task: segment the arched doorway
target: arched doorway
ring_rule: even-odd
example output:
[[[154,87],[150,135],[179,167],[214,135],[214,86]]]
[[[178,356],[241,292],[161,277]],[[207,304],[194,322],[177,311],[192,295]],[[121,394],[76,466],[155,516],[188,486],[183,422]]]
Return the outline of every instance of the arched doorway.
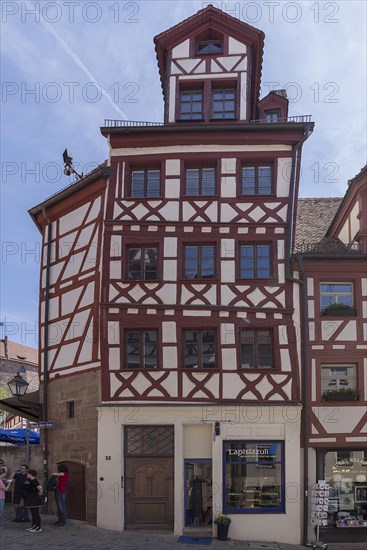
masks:
[[[85,521],[86,519],[86,476],[85,465],[70,461],[61,461],[68,467],[69,473],[68,490],[66,500],[66,505],[68,518]]]

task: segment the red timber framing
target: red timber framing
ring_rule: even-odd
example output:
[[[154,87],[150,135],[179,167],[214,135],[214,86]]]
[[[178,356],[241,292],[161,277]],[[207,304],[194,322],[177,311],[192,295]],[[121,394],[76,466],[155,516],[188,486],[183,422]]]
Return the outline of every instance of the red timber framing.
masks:
[[[307,277],[308,341],[307,349],[308,361],[307,366],[309,392],[308,399],[310,404],[308,440],[311,447],[328,447],[357,448],[366,444],[367,407],[367,249],[365,237],[367,233],[367,167],[365,166],[348,184],[348,189],[322,243],[324,248],[319,252],[307,253],[302,258],[305,276]],[[321,283],[351,289],[351,311],[335,311],[323,315],[320,293]],[[335,368],[335,375],[330,377],[338,378],[337,370],[346,366],[353,374],[351,383],[344,373],[343,386],[358,389],[359,395],[340,398],[323,395],[322,369]],[[336,379],[326,386],[331,389],[338,384]],[[327,253],[328,242],[334,250],[332,254]]]
[[[300,370],[297,342],[299,337],[294,314],[294,283],[285,279],[286,236],[288,229],[289,188],[285,193],[278,185],[290,173],[292,149],[308,131],[305,124],[280,124],[278,131],[269,133],[267,125],[260,125],[254,130],[243,124],[241,134],[233,125],[224,132],[222,126],[203,133],[202,128],[178,129],[167,127],[122,130],[103,128],[102,132],[110,141],[113,173],[108,188],[104,239],[101,309],[102,401],[181,402],[300,402],[299,380]],[[272,331],[273,337],[273,369],[245,369],[240,366],[240,329],[247,327]],[[216,367],[211,369],[183,369],[183,330],[214,330],[216,335]],[[126,369],[125,331],[132,330],[156,330],[158,342],[158,369]],[[269,244],[272,251],[271,277],[264,279],[239,279],[239,247],[247,243]],[[215,275],[212,279],[184,280],[183,249],[186,244],[212,243],[215,248]],[[126,249],[134,245],[141,247],[153,246],[158,248],[158,275],[155,281],[132,281],[127,279]],[[238,181],[242,164],[271,164],[273,168],[273,194],[264,196],[244,196],[239,194]],[[216,167],[217,191],[215,196],[187,197],[184,192],[185,168],[198,162]],[[149,199],[131,199],[129,192],[131,166],[161,170],[161,196]],[[226,197],[227,184],[233,186],[233,195]],[[232,278],[224,275],[227,268],[235,274]],[[176,188],[176,195],[172,196],[171,186]],[[196,146],[201,145],[203,150],[198,152]],[[136,147],[141,154],[133,154]]]
[[[49,360],[48,368],[50,380],[57,376],[73,375],[100,368],[99,335],[99,311],[100,271],[102,240],[102,225],[107,172],[98,168],[95,172],[30,210],[30,214],[42,233],[43,237],[43,248],[40,290],[40,362],[42,366],[44,323],[47,234],[48,220],[52,225],[52,230],[49,299],[50,307],[48,352]]]

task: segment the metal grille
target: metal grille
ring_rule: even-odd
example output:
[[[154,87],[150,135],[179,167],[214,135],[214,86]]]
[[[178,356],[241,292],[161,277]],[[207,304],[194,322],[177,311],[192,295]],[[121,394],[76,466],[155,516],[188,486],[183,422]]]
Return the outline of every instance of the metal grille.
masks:
[[[174,426],[147,426],[131,427],[125,427],[125,442],[126,456],[130,457],[145,456],[162,456],[169,457],[174,456]]]

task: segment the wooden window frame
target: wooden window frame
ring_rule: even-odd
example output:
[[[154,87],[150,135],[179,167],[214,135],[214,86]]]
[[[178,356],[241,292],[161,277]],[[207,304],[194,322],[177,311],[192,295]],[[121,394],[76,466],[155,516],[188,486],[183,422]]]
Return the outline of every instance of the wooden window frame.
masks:
[[[186,370],[193,371],[203,370],[204,372],[218,370],[218,360],[217,337],[217,332],[214,328],[210,327],[206,328],[195,328],[185,327],[182,331],[182,340],[183,344],[182,349],[182,368]],[[188,332],[195,332],[200,334],[200,339],[197,340],[198,350],[197,356],[198,358],[198,363],[197,367],[186,366],[185,360],[186,356],[185,351],[186,342],[185,335]],[[203,348],[202,335],[205,332],[210,332],[214,334],[214,365],[211,367],[207,367],[203,366],[203,353],[202,346]]]
[[[274,167],[272,163],[264,162],[263,164],[262,162],[254,164],[255,163],[250,163],[242,162],[240,168],[240,196],[246,197],[250,197],[254,196],[263,197],[274,195]],[[255,193],[245,193],[243,186],[243,170],[248,168],[253,168],[255,171]],[[270,168],[270,191],[266,193],[259,193],[259,168]]]
[[[254,329],[248,329],[246,328],[240,329],[240,336],[239,340],[240,344],[239,359],[239,366],[241,371],[245,370],[246,371],[252,370],[258,372],[268,371],[272,371],[272,372],[276,369],[275,364],[275,359],[274,330],[271,328],[263,327],[259,327]],[[271,355],[271,366],[267,367],[261,367],[259,364],[260,353],[259,352],[259,347],[258,334],[261,332],[268,332],[270,337]],[[253,350],[254,362],[256,366],[250,367],[243,366],[242,339],[242,334],[246,332],[250,332],[254,334]]]
[[[160,344],[159,339],[159,331],[154,328],[125,328],[124,331],[124,344],[125,348],[124,359],[124,369],[127,370],[136,371],[157,370],[159,367],[159,348]],[[144,357],[145,359],[144,349],[145,339],[143,342],[142,339],[147,332],[154,332],[156,335],[156,366],[152,367],[146,367]],[[139,342],[139,366],[135,367],[128,367],[128,333],[135,333],[139,333],[140,337]]]
[[[201,280],[208,281],[212,281],[216,279],[217,273],[217,263],[216,244],[211,242],[199,242],[194,243],[183,243],[183,280],[188,281],[192,280],[197,281]],[[198,276],[193,278],[186,276],[186,247],[196,247],[199,249],[198,258],[198,262],[197,266]],[[202,258],[202,248],[206,246],[213,246],[213,277],[203,277],[202,274],[202,264],[201,266]]]
[[[129,194],[128,198],[134,200],[139,200],[143,199],[154,200],[162,196],[162,173],[161,166],[141,166],[135,165],[130,167],[129,188]],[[133,176],[134,172],[144,172],[144,196],[133,196]],[[148,189],[149,181],[148,176],[149,172],[159,172],[159,190],[157,195],[148,195]]]
[[[190,165],[189,163],[185,164],[184,177],[184,183],[183,196],[194,200],[200,197],[214,197],[218,196],[218,170],[216,164],[208,162],[207,164],[194,164]],[[199,183],[198,181],[199,193],[196,195],[187,193],[187,170],[199,170]],[[212,168],[214,171],[214,188],[212,194],[207,194],[203,193],[203,170],[207,170]]]
[[[269,242],[240,242],[239,245],[238,279],[241,280],[268,280],[273,278],[274,269],[273,262],[273,244]],[[242,269],[241,263],[242,259],[242,247],[247,247],[245,246],[250,246],[254,247],[255,253],[254,257],[254,261],[253,276],[249,277],[243,277],[241,273]],[[264,277],[257,276],[258,268],[256,264],[258,259],[257,248],[261,246],[269,246],[269,275]]]
[[[131,282],[134,281],[146,281],[144,282],[156,281],[160,279],[160,270],[159,251],[159,247],[156,243],[152,244],[127,243],[125,249],[125,279]],[[129,277],[129,263],[128,254],[129,250],[135,248],[141,250],[141,256],[140,260],[141,268],[141,274],[143,271],[143,277],[136,279]],[[145,277],[146,270],[145,269],[145,262],[143,259],[143,250],[145,255],[145,249],[157,249],[156,262],[156,277],[151,279]]]
[[[215,122],[219,121],[223,121],[228,122],[238,119],[238,88],[237,83],[229,84],[213,82],[212,80],[211,84],[210,103],[210,119]],[[219,91],[226,92],[230,91],[234,93],[233,106],[233,117],[215,116],[214,109],[214,94]],[[224,113],[228,112],[224,108],[219,112]],[[226,101],[224,97],[221,101],[222,101],[223,105]]]

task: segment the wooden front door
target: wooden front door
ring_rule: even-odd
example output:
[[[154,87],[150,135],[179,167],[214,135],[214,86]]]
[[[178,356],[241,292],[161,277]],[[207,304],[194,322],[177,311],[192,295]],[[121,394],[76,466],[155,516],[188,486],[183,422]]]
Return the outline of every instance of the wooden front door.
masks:
[[[173,529],[173,458],[128,458],[126,461],[126,488],[125,493],[126,497],[125,501],[126,505],[126,528],[135,528],[139,527],[150,528]]]
[[[174,429],[172,425],[153,425],[148,426],[125,426],[125,528],[150,528],[173,529],[174,517]]]
[[[62,461],[68,467],[69,473],[68,485],[66,503],[67,514],[68,518],[86,521],[86,500],[85,477],[85,465],[68,461]]]

